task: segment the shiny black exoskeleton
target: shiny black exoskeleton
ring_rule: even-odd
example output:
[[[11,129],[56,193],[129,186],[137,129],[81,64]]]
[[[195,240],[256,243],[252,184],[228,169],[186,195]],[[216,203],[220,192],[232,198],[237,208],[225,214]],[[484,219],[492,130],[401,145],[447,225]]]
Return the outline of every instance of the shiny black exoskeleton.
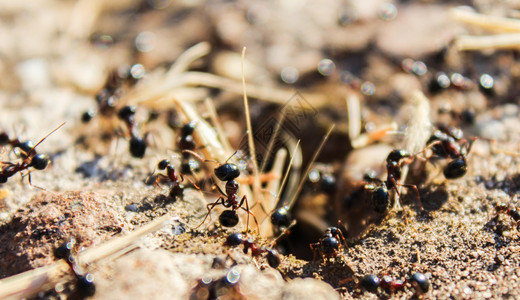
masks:
[[[427,277],[422,273],[417,272],[419,273],[417,273],[412,274],[408,280],[414,288],[417,294],[423,294],[429,291],[430,285],[430,283]]]
[[[166,175],[159,174],[155,182],[163,181],[163,180],[171,183],[172,185],[170,189],[169,195],[174,201],[178,198],[182,199],[183,195],[184,187],[181,182],[185,180],[182,173],[177,174],[173,165],[166,159],[159,161],[158,166],[158,170],[166,170]]]
[[[76,289],[74,294],[80,298],[90,297],[95,294],[96,288],[93,275],[90,273],[81,273],[79,267],[77,266],[76,259],[72,254],[72,249],[74,248],[75,240],[71,239],[54,250],[54,255],[56,259],[63,259],[67,263],[74,274],[76,278]]]
[[[215,185],[221,195],[214,203],[207,205],[208,213],[198,227],[202,225],[208,217],[215,206],[219,204],[229,209],[223,211],[219,218],[220,224],[225,227],[233,227],[237,225],[239,221],[237,210],[241,208],[247,212],[246,232],[248,230],[249,222],[249,215],[253,216],[255,223],[258,228],[258,223],[255,217],[249,209],[246,195],[244,195],[239,202],[238,197],[239,183],[235,180],[240,174],[239,168],[234,164],[225,162],[227,163],[218,165],[214,170],[214,174],[218,179],[226,182],[225,187],[225,192],[217,185]],[[194,152],[189,150],[184,150],[183,153],[189,153],[197,157],[202,160],[203,159]],[[244,203],[246,207],[243,207]]]
[[[243,234],[239,233],[233,233],[228,236],[224,244],[224,245],[232,247],[236,247],[243,244],[243,250],[244,254],[250,253],[252,257],[259,257],[265,254],[268,263],[272,268],[276,268],[280,265],[281,261],[279,256],[276,250],[262,246],[257,245],[252,239],[245,238]]]
[[[141,137],[137,129],[137,126],[135,118],[136,108],[135,106],[124,106],[119,110],[117,114],[119,119],[124,122],[130,135],[129,150],[132,156],[138,158],[143,158],[145,154],[147,148],[147,144],[146,139]]]
[[[387,212],[391,205],[391,201],[389,193],[389,190],[394,190],[399,198],[400,197],[397,186],[403,186],[414,190],[420,207],[422,208],[417,188],[415,185],[403,184],[398,184],[402,177],[401,168],[411,160],[412,156],[406,150],[396,149],[389,153],[386,160],[387,177],[384,181],[371,176],[364,179],[369,182],[363,187],[366,190],[370,191],[371,196],[370,203],[375,212],[382,214]]]
[[[292,219],[290,211],[288,206],[284,206],[275,210],[271,215],[271,223],[274,227],[276,232],[281,232],[288,228],[292,223]]]
[[[23,161],[16,163],[8,162],[4,162],[2,167],[0,170],[0,183],[5,183],[8,179],[16,174],[16,173],[33,168],[37,170],[44,170],[48,165],[51,159],[45,154],[38,154],[36,151],[36,147],[42,142],[51,134],[53,133],[66,123],[63,123],[43,138],[35,145],[31,141],[19,142],[18,139],[10,139],[7,134],[0,134],[0,141],[5,144],[11,144],[13,148],[19,148],[21,151],[20,156]],[[30,171],[28,174],[29,183],[31,183]]]
[[[359,284],[361,287],[369,292],[373,293],[377,293],[378,289],[380,285],[380,280],[378,276],[371,274],[370,275],[366,275],[360,280]]]
[[[421,295],[429,291],[430,284],[428,278],[422,273],[417,272],[412,275],[407,279],[403,280],[396,280],[389,276],[384,276],[381,278],[373,274],[364,276],[359,282],[359,286],[369,292],[373,293],[377,293],[380,288],[387,293],[391,294],[396,292],[405,290],[408,282],[415,290],[417,294]]]
[[[468,141],[463,138],[463,134],[461,130],[455,127],[451,127],[439,124],[437,128],[427,142],[431,147],[433,154],[432,159],[439,158],[452,159],[443,169],[443,173],[446,179],[456,179],[464,176],[467,172],[468,165],[466,157],[470,151],[474,140]]]
[[[342,247],[342,244],[345,248],[346,246],[345,240],[343,234],[339,228],[335,227],[329,227],[325,232],[322,238],[317,243],[310,244],[311,249],[314,253],[314,261],[316,257],[316,254],[320,254],[323,258],[336,258],[341,251]]]
[[[184,125],[181,129],[181,135],[178,144],[180,151],[188,150],[193,151],[196,149],[196,146],[193,135],[196,126],[196,122],[192,121]],[[192,174],[194,170],[195,172],[199,171],[199,167],[196,161],[191,159],[191,154],[188,152],[182,152],[181,171],[184,174]]]

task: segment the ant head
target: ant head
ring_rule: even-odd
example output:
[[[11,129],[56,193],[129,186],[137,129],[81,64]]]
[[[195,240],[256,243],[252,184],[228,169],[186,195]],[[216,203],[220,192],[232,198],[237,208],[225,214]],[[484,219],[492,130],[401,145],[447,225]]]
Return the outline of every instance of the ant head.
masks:
[[[388,190],[386,186],[382,186],[373,190],[372,193],[371,199],[373,208],[377,213],[383,213],[387,211],[390,203],[389,199]]]
[[[380,285],[380,280],[378,276],[371,274],[372,275],[367,275],[362,278],[360,282],[361,287],[372,293],[377,293],[377,291]]]
[[[240,175],[240,171],[238,167],[234,164],[229,163],[225,163],[214,169],[214,172],[218,179],[224,181],[230,181],[235,179]]]
[[[387,163],[397,163],[402,159],[408,157],[410,157],[410,154],[405,150],[400,149],[396,149],[389,153],[389,154],[386,159]]]
[[[87,123],[91,121],[91,120],[96,114],[97,113],[96,110],[92,109],[89,109],[82,114],[81,119],[82,123]]]
[[[118,118],[124,121],[128,121],[135,115],[136,111],[136,106],[125,106],[121,108],[118,113]]]
[[[320,184],[321,190],[325,193],[329,195],[333,195],[336,190],[336,180],[334,176],[330,174],[322,174]]]
[[[415,289],[418,294],[423,294],[427,292],[428,292],[430,285],[428,278],[422,273],[414,273],[409,279],[412,285]]]
[[[448,163],[444,168],[443,172],[446,179],[456,179],[461,177],[465,175],[467,171],[467,163],[465,158],[464,157],[460,157],[460,158],[455,159]]]
[[[30,165],[31,166],[36,169],[38,170],[42,170],[46,168],[49,163],[49,157],[45,154],[38,154],[33,157],[32,157]]]
[[[233,210],[224,210],[219,217],[219,221],[222,226],[227,227],[233,227],[237,225],[239,221],[239,218],[237,212]]]
[[[163,159],[165,160],[161,160],[158,164],[158,168],[159,170],[163,170],[166,169],[167,166],[171,164],[170,163],[168,159]]]
[[[321,248],[324,254],[331,254],[339,250],[340,243],[339,242],[337,238],[330,236],[328,236],[321,241]]]
[[[181,130],[181,135],[185,137],[189,135],[192,135],[197,124],[195,121],[191,121],[183,126]]]
[[[8,179],[8,177],[2,174],[0,174],[0,183],[6,183]]]
[[[281,261],[279,256],[276,250],[272,249],[268,250],[267,251],[266,258],[268,262],[268,263],[272,268],[276,268],[280,265]]]
[[[232,233],[227,237],[225,242],[224,245],[233,247],[238,246],[243,243],[244,239],[244,238],[243,234],[239,233]]]
[[[132,156],[138,158],[143,158],[145,154],[147,146],[145,140],[137,137],[132,137],[129,143],[129,149]]]
[[[291,215],[289,211],[287,206],[285,206],[275,210],[271,216],[271,223],[275,226],[279,228],[287,228],[291,223]]]

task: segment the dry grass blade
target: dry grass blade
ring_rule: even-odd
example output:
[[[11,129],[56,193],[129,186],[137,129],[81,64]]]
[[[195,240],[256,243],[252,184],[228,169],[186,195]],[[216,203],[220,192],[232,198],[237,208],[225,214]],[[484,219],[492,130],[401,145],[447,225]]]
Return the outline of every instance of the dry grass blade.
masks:
[[[476,50],[491,49],[513,49],[520,48],[520,33],[512,34],[504,34],[485,36],[472,36],[466,35],[457,37],[455,42],[455,46],[458,51]]]
[[[500,32],[520,32],[520,20],[516,19],[507,18],[488,15],[480,14],[470,10],[465,7],[460,8],[455,8],[450,11],[451,17],[455,20],[463,22],[471,25],[480,27],[484,29]]]
[[[347,110],[348,114],[348,131],[350,140],[352,141],[359,137],[361,130],[361,114],[360,101],[358,96],[352,93],[346,97]]]
[[[245,77],[244,68],[245,55],[246,51],[246,47],[244,47],[242,53],[242,65],[241,63],[242,71],[242,76],[243,96],[246,122],[248,137],[248,141],[250,156],[252,161],[253,167],[253,174],[254,178],[253,185],[253,194],[254,200],[252,206],[259,202],[262,207],[262,203],[260,203],[260,189],[259,170],[257,161],[256,156],[256,151],[254,143],[253,133],[250,115],[249,104],[247,96]]]
[[[280,117],[275,128],[273,135],[269,141],[267,148],[265,152],[263,161],[260,169],[260,173],[264,173],[266,165],[270,156],[270,154],[274,145],[274,143],[278,137],[280,130],[282,124],[285,118],[285,115],[287,106],[286,106],[282,109]]]
[[[61,260],[51,265],[32,270],[0,280],[0,299],[17,299],[26,298],[34,296],[40,292],[50,289],[61,279],[63,274],[68,271],[69,267],[64,261]],[[88,249],[78,255],[78,259],[81,264],[88,264],[104,258],[124,249],[135,243],[137,239],[146,234],[156,231],[165,225],[171,216],[165,215],[134,231],[124,236],[115,238],[99,246]]]
[[[310,171],[314,163],[322,149],[325,143],[332,132],[335,126],[335,124],[333,124],[329,129],[325,136],[323,138],[319,146],[309,164],[305,172],[301,178],[300,182],[296,190],[293,194],[291,198],[288,203],[284,204],[290,207],[294,204],[298,195],[301,190]]]

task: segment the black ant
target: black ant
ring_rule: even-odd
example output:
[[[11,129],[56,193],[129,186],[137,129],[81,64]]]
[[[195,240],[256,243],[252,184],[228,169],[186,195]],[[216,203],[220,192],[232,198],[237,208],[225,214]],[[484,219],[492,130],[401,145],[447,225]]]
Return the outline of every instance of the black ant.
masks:
[[[83,298],[92,296],[95,294],[96,288],[94,281],[94,276],[90,273],[84,273],[80,272],[80,269],[76,262],[76,258],[72,254],[72,250],[75,243],[75,239],[71,239],[54,250],[54,255],[56,259],[64,259],[74,273],[76,278],[76,293],[78,294],[79,298]]]
[[[193,151],[196,149],[196,145],[194,141],[193,134],[197,122],[193,121],[184,125],[181,129],[181,136],[178,143],[179,148],[182,152],[181,171],[184,174],[192,174],[192,170],[198,171],[198,163],[195,161],[190,159],[190,153],[183,150],[188,150]]]
[[[467,161],[466,157],[470,151],[475,138],[469,141],[463,138],[463,134],[461,130],[455,127],[450,127],[440,124],[429,139],[427,143],[431,146],[434,157],[447,158],[453,159],[443,168],[443,173],[446,179],[456,179],[465,175],[467,171]]]
[[[21,150],[20,156],[22,157],[26,157],[27,155],[35,146],[33,142],[29,140],[27,141],[20,141],[19,138],[13,138],[13,139],[5,132],[1,132],[0,135],[0,147],[2,147],[6,145],[10,145],[13,149],[17,149],[17,148]]]
[[[40,140],[37,144],[33,146],[31,142],[27,142],[22,144],[29,145],[30,149],[21,150],[26,154],[22,155],[23,159],[21,162],[17,163],[5,162],[1,162],[0,164],[5,166],[0,171],[0,183],[5,183],[9,178],[13,176],[17,173],[28,169],[32,167],[33,168],[38,170],[42,170],[46,168],[50,160],[47,154],[36,154],[35,148],[41,143],[49,136],[56,131],[66,123],[63,123]],[[28,173],[29,183],[31,183],[30,172]]]
[[[247,223],[246,231],[248,231],[249,221],[249,215],[252,215],[258,229],[258,223],[254,214],[250,211],[248,201],[246,195],[243,196],[239,202],[238,197],[239,184],[235,179],[240,176],[240,171],[237,165],[228,162],[218,165],[214,170],[215,176],[220,180],[226,182],[225,189],[226,193],[224,193],[218,185],[215,185],[221,195],[213,204],[207,204],[208,213],[200,224],[196,228],[202,225],[210,215],[211,211],[216,205],[220,204],[226,208],[230,208],[231,209],[224,210],[219,217],[220,224],[225,227],[233,227],[237,225],[239,221],[239,217],[236,211],[241,208],[247,212]],[[194,152],[190,150],[184,150],[183,153],[190,153],[202,161],[207,162],[211,161],[215,162],[216,161],[204,159]],[[245,203],[246,208],[242,207]]]
[[[177,197],[182,198],[183,194],[184,187],[181,183],[184,179],[182,173],[176,174],[175,168],[173,166],[166,158],[158,163],[158,170],[166,170],[166,175],[159,174],[155,182],[165,179],[173,183],[173,185],[170,190],[169,195],[172,199],[176,199]],[[179,179],[180,176],[180,181]]]
[[[407,279],[403,281],[401,280],[394,280],[389,276],[384,276],[380,279],[378,276],[372,274],[364,276],[359,282],[359,286],[371,293],[377,293],[379,288],[380,288],[389,294],[395,293],[397,291],[401,291],[405,290],[406,284],[410,283],[415,290],[417,294],[422,294],[427,293],[430,287],[430,283],[427,277],[422,273],[417,272],[412,275]]]
[[[284,206],[274,210],[271,215],[271,223],[274,227],[276,233],[282,232],[291,226],[294,222],[291,215],[289,206]]]
[[[322,257],[327,259],[332,258],[336,258],[340,254],[342,249],[342,244],[346,249],[346,244],[344,236],[340,229],[337,227],[330,227],[326,229],[325,233],[322,238],[318,242],[310,244],[310,247],[314,254],[314,262],[316,259],[316,254],[319,253]]]
[[[259,257],[265,254],[268,263],[272,268],[276,268],[280,265],[281,261],[279,256],[276,250],[272,249],[272,245],[268,248],[259,245],[249,238],[245,238],[243,234],[239,233],[231,233],[226,239],[225,244],[226,246],[235,247],[243,244],[243,251],[246,255],[251,249],[251,257]]]
[[[129,150],[132,156],[139,158],[143,158],[146,152],[147,144],[145,138],[141,138],[138,133],[137,130],[135,118],[136,108],[135,106],[125,106],[118,111],[118,118],[124,122],[126,126],[131,137],[129,143]]]
[[[423,209],[418,190],[415,185],[407,184],[400,184],[399,182],[402,176],[401,169],[403,165],[409,163],[413,156],[405,150],[401,150],[397,149],[390,152],[386,159],[387,179],[383,181],[374,177],[366,178],[365,179],[378,183],[377,185],[369,184],[364,185],[363,189],[371,191],[371,205],[377,213],[384,213],[388,210],[390,203],[389,190],[393,189],[399,198],[400,199],[401,197],[397,187],[401,186],[413,189],[416,195],[416,198],[421,209]]]

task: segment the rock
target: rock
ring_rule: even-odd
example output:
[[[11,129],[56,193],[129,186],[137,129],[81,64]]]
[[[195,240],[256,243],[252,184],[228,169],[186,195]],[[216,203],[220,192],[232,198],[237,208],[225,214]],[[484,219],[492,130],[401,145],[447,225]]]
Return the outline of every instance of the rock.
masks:
[[[136,251],[117,260],[110,275],[110,278],[105,278],[101,272],[95,273],[95,277],[96,289],[96,293],[94,298],[101,299],[187,299],[189,289],[187,281],[178,269],[178,265],[174,259],[175,255],[163,250],[146,250],[142,249]],[[188,261],[186,267],[192,266]]]
[[[409,4],[411,5],[401,5],[395,20],[384,24],[376,37],[376,45],[383,51],[390,55],[398,57],[410,57],[416,59],[435,52],[441,49],[446,45],[457,35],[466,31],[456,22],[452,21],[449,17],[449,10],[443,6],[437,5]]]
[[[317,280],[312,278],[305,278],[303,279],[299,278],[291,281],[286,284],[283,289],[282,295],[282,299],[289,300],[300,300],[309,299],[315,300],[322,299],[326,299],[330,300],[335,299],[340,299],[339,294],[328,284],[322,281]]]

